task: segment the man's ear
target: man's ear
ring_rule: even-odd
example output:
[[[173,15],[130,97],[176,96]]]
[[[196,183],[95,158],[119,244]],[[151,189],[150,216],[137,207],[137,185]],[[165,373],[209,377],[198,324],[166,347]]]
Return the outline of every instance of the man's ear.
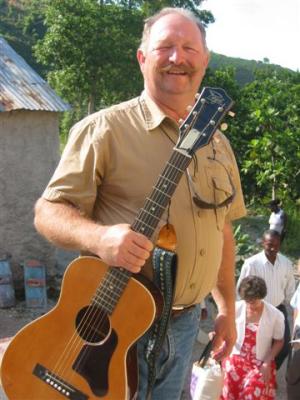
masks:
[[[205,55],[204,61],[205,67],[205,69],[207,69],[210,59],[210,53],[208,50],[206,54]]]
[[[140,66],[141,70],[143,70],[143,66],[145,62],[146,56],[145,58],[144,52],[140,49],[138,49],[137,52],[137,59]]]

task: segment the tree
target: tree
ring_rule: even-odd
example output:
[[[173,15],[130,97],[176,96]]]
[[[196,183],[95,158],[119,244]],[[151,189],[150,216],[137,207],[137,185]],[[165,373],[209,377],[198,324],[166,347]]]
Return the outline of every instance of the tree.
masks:
[[[247,105],[248,113],[240,128],[246,139],[246,146],[241,146],[244,159],[242,166],[242,171],[248,179],[247,191],[251,198],[259,204],[265,203],[269,198],[277,196],[288,202],[295,203],[300,194],[300,173],[299,169],[300,157],[300,75],[284,71],[280,73],[271,71],[258,73],[255,81],[245,87],[242,93],[242,102]]]
[[[36,46],[36,53],[38,60],[49,66],[50,70],[48,77],[49,81],[61,95],[74,105],[88,104],[88,113],[94,112],[96,106],[103,106],[123,97],[132,95],[135,91],[139,78],[137,66],[133,67],[135,60],[135,52],[141,27],[142,16],[139,10],[131,10],[114,5],[101,5],[97,0],[52,0],[47,2],[45,11],[47,31],[44,37]]]
[[[64,118],[63,124],[65,132],[74,121],[95,110],[137,95],[142,89],[142,79],[136,59],[136,52],[142,32],[143,19],[164,6],[181,6],[192,10],[199,15],[206,24],[214,19],[210,12],[201,11],[197,8],[203,0],[170,1],[164,0],[143,1],[139,0],[63,0],[30,0],[33,9],[38,9],[43,11],[46,27],[45,37],[35,45],[35,53],[39,61],[49,68],[48,78],[49,82],[63,98],[73,105],[73,113]],[[29,28],[33,26],[32,18],[28,17]]]

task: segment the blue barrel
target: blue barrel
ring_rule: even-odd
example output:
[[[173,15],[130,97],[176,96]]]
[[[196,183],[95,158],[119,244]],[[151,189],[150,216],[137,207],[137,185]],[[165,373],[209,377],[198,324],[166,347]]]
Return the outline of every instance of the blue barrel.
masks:
[[[14,292],[12,273],[9,260],[8,257],[4,256],[0,258],[0,307],[3,308],[11,307],[15,305],[15,290]]]
[[[27,307],[34,308],[46,308],[47,303],[46,280],[46,276],[45,267],[37,260],[29,260],[24,263],[24,277],[25,295],[26,303]]]

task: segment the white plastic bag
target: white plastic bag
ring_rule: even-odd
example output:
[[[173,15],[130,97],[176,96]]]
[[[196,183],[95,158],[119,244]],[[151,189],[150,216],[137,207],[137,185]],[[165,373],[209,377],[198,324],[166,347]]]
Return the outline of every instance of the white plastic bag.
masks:
[[[221,365],[212,358],[210,358],[210,353],[212,346],[212,341],[210,341],[205,348],[199,360],[193,364],[191,377],[190,388],[190,393],[193,400],[219,400],[222,390],[224,379],[224,374]]]
[[[222,391],[224,376],[221,366],[212,359],[210,358],[207,362],[203,368],[197,361],[193,364],[191,377],[190,390],[191,396],[193,400],[219,400]]]

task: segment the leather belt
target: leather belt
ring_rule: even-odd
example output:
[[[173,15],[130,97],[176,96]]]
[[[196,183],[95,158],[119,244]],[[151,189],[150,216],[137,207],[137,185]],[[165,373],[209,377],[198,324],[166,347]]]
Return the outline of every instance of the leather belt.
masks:
[[[172,309],[171,314],[172,317],[176,317],[186,312],[187,311],[192,309],[196,307],[195,303],[194,305],[186,306],[187,307],[181,306],[176,307],[175,305]]]

